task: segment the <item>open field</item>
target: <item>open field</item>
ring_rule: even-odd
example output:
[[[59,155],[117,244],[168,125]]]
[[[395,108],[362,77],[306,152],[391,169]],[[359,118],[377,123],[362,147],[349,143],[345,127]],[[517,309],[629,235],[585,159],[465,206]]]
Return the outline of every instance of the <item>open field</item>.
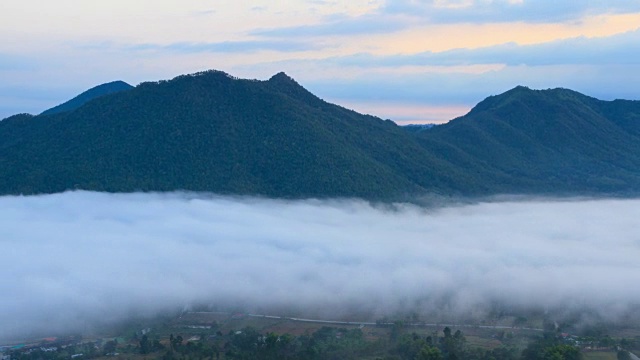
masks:
[[[610,351],[595,351],[593,352],[583,352],[584,360],[615,360],[617,359],[616,352]]]
[[[392,323],[380,324],[370,321],[339,321],[290,318],[271,316],[250,315],[239,313],[234,314],[221,312],[190,312],[181,315],[170,321],[156,324],[153,330],[153,336],[163,339],[167,338],[172,334],[180,334],[186,339],[195,336],[206,336],[214,339],[218,336],[236,332],[246,328],[252,328],[262,333],[290,334],[295,336],[309,335],[324,327],[329,327],[349,329],[360,329],[365,339],[372,341],[388,339],[392,330]],[[514,321],[510,318],[492,321],[490,325],[479,325],[475,326],[462,324],[458,326],[451,324],[407,324],[403,326],[402,333],[414,333],[422,337],[433,336],[442,336],[442,330],[448,326],[454,331],[461,330],[464,334],[470,346],[488,350],[494,349],[502,346],[512,346],[518,348],[524,348],[530,339],[541,334],[540,329],[521,329],[508,326]]]
[[[400,320],[385,319],[361,321],[341,319],[319,319],[286,317],[236,312],[193,311],[160,316],[150,319],[136,319],[116,328],[94,329],[77,337],[77,341],[72,344],[73,348],[91,352],[89,359],[141,359],[156,358],[171,349],[182,351],[199,351],[203,354],[217,354],[219,359],[235,358],[229,349],[238,345],[238,339],[244,337],[255,339],[286,335],[296,340],[298,345],[310,340],[333,342],[336,351],[347,351],[336,344],[346,344],[363,359],[374,358],[379,355],[397,353],[404,342],[419,339],[437,339],[434,344],[441,344],[447,326],[451,331],[450,335],[460,331],[467,347],[481,352],[508,351],[518,357],[529,344],[539,340],[543,333],[542,328],[528,327],[534,324],[549,326],[549,321],[530,313],[528,319],[509,316],[494,316],[477,324],[461,324],[420,322],[414,317],[404,317]],[[640,336],[640,330],[627,328],[608,329],[603,326],[595,329],[608,330],[597,336],[581,336],[555,330],[555,337],[562,344],[569,344],[581,349],[585,360],[617,360],[615,347],[623,337],[632,350]],[[32,339],[21,353],[29,354],[29,348],[39,349],[45,344],[56,346],[45,339]],[[106,355],[106,344],[117,340],[117,354]],[[142,355],[142,343],[145,337],[153,349]],[[74,353],[69,350],[60,350],[68,356]],[[178,339],[178,345],[171,339]],[[608,344],[601,343],[603,338]]]

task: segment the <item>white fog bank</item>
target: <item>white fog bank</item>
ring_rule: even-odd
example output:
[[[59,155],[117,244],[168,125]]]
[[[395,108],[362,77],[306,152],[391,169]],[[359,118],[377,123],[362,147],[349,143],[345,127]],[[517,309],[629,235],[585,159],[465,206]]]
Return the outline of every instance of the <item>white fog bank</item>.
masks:
[[[227,198],[188,194],[113,194],[74,192],[54,195],[0,198],[0,339],[14,339],[37,332],[79,328],[95,321],[116,321],[132,314],[147,314],[197,303],[238,306],[248,311],[308,312],[325,316],[342,316],[353,311],[381,316],[404,310],[428,313],[438,311],[449,316],[477,311],[495,303],[520,308],[576,307],[589,309],[611,318],[625,315],[640,303],[640,200],[588,200],[493,202],[426,209],[400,204],[393,210],[379,208],[360,201],[285,201]]]

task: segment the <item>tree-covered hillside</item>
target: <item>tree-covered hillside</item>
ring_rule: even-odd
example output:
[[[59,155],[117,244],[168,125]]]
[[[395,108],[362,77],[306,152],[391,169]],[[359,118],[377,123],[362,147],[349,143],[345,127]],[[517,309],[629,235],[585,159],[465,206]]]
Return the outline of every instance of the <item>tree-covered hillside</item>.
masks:
[[[265,81],[236,79],[220,71],[208,71],[164,81],[143,83],[132,89],[97,96],[67,111],[36,116],[21,114],[0,121],[0,194],[49,193],[75,189],[117,192],[182,190],[292,198],[315,197],[361,197],[371,199],[405,199],[431,192],[446,195],[486,195],[504,193],[549,194],[628,194],[640,191],[640,102],[622,101],[605,102],[563,89],[537,91],[519,87],[479,103],[469,114],[448,123],[419,131],[409,131],[389,121],[363,115],[319,99],[282,72]]]
[[[86,91],[66,102],[44,111],[41,115],[48,115],[70,111],[72,111],[78,108],[88,102],[99,97],[110,94],[131,89],[134,87],[122,81],[115,81],[96,86]]]
[[[598,100],[567,89],[533,90],[523,87],[517,87],[503,94],[485,99],[464,116],[419,134],[426,149],[440,154],[457,165],[475,171],[479,181],[494,183],[496,188],[503,192],[552,193],[598,193],[637,192],[640,188],[640,102],[618,100],[611,102]]]
[[[209,191],[226,194],[245,194],[284,197],[356,196],[370,198],[387,198],[418,193],[431,189],[448,192],[463,188],[464,175],[420,146],[416,139],[391,122],[360,114],[320,100],[281,72],[267,81],[258,81],[235,79],[222,72],[209,71],[203,73],[181,76],[169,81],[142,83],[134,89],[97,98],[71,112],[38,116],[28,120],[4,121],[0,129],[0,165],[5,176],[0,180],[0,190],[4,193],[35,193],[82,189],[104,191],[157,191],[178,190]]]

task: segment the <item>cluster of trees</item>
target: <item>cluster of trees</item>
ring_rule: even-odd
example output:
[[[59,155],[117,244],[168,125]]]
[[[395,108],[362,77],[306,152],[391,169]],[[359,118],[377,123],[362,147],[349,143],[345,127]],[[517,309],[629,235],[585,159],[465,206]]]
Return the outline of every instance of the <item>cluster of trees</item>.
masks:
[[[189,341],[185,343],[183,337],[180,335],[175,336],[170,334],[168,350],[164,345],[160,350],[166,350],[162,356],[162,360],[194,359],[207,359],[220,358],[220,353],[218,348],[215,344],[211,344],[203,340],[204,341],[193,342]]]
[[[356,359],[365,354],[371,354],[371,343],[365,340],[362,331],[358,329],[345,329],[324,327],[311,334],[296,336],[288,334],[280,335],[273,333],[262,334],[251,328],[246,328],[239,332],[233,334],[229,340],[222,347],[226,359],[261,359],[265,360],[278,359]]]
[[[504,340],[507,345],[491,349],[484,349],[470,345],[462,331],[444,328],[442,332],[410,332],[402,322],[385,323],[378,326],[388,326],[388,332],[375,331],[368,333],[359,328],[353,329],[326,327],[301,335],[265,333],[250,327],[237,331],[230,331],[225,335],[218,330],[215,334],[202,334],[197,341],[185,341],[182,335],[170,335],[167,339],[145,334],[125,343],[119,343],[116,339],[105,342],[74,343],[53,351],[51,347],[36,347],[11,353],[11,360],[66,360],[75,355],[82,359],[93,359],[120,354],[129,357],[138,354],[147,359],[178,360],[215,360],[226,359],[249,360],[274,360],[278,359],[301,360],[344,359],[413,360],[583,360],[583,355],[576,345],[576,338],[570,339],[566,336],[561,336],[557,329],[549,328],[541,337],[533,339],[524,350],[507,344],[520,344]],[[598,336],[578,338],[584,344],[618,349],[617,356],[618,360],[630,360],[629,350],[638,349],[638,342],[632,339],[615,339],[603,334]]]
[[[170,346],[162,356],[162,360],[185,359],[236,359],[241,360],[310,359],[360,359],[365,358],[385,360],[454,360],[460,359],[481,360],[515,360],[520,358],[517,349],[503,347],[490,350],[485,350],[469,346],[462,332],[445,328],[441,336],[436,333],[429,336],[421,336],[415,333],[407,334],[401,330],[401,325],[394,325],[388,338],[367,339],[361,329],[351,329],[324,327],[310,334],[295,336],[289,334],[279,335],[271,332],[264,334],[252,328],[245,328],[240,331],[230,333],[226,336],[218,337],[212,342],[201,341],[197,343],[188,342],[182,345],[182,337],[171,337]]]
[[[142,354],[148,354],[157,351],[163,350],[166,347],[157,339],[153,340],[153,341],[149,339],[147,335],[145,335],[147,334],[143,335],[139,343],[139,347],[141,355]],[[171,339],[171,343],[173,344],[173,339]],[[182,339],[180,339],[181,343]]]
[[[452,330],[447,327],[443,331],[443,336],[439,337],[437,332],[430,336],[423,337],[415,333],[402,335],[398,340],[390,355],[385,358],[390,360],[394,359],[421,360],[460,360],[464,359],[473,360],[514,360],[518,359],[518,351],[514,348],[502,347],[491,350],[485,350],[469,346],[462,332],[459,330],[452,334]]]
[[[552,333],[545,333],[543,337],[535,341],[530,343],[522,353],[522,360],[581,360],[583,357],[580,349],[572,345],[562,343],[560,339]]]

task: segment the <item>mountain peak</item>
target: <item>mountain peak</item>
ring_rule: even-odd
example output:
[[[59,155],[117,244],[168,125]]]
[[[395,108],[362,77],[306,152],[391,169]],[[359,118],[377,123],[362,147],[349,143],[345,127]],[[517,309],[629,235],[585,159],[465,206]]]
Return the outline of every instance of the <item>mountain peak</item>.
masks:
[[[282,71],[274,75],[270,78],[270,81],[273,81],[281,79],[294,80],[284,72]]]
[[[276,90],[289,96],[297,97],[306,101],[317,101],[317,97],[311,93],[307,90],[290,76],[283,72],[279,72],[270,78],[267,82],[269,84],[276,88]]]
[[[564,102],[569,101],[588,102],[595,99],[570,89],[563,88],[543,89],[532,89],[526,86],[519,85],[501,94],[490,96],[478,103],[469,113],[476,113],[484,111],[495,110],[508,106],[510,112],[515,110],[511,107],[522,105],[526,103],[530,105],[535,104]]]
[[[279,72],[271,77],[268,81],[270,83],[276,84],[280,84],[292,86],[301,87],[295,80],[284,72]]]
[[[0,121],[7,122],[14,121],[18,121],[29,120],[34,117],[34,115],[26,113],[19,113],[21,114],[16,114],[8,117],[1,120]]]
[[[66,102],[44,111],[40,115],[49,115],[71,111],[75,110],[91,100],[107,95],[123,91],[132,89],[132,86],[123,81],[118,80],[96,86],[82,93],[70,100]]]
[[[540,89],[532,89],[526,86],[519,85],[508,91],[498,96],[528,95],[541,95],[559,98],[568,98],[566,97],[575,98],[575,97],[590,98],[583,94],[573,90],[565,88],[560,87],[556,88]]]
[[[511,91],[518,91],[523,92],[532,91],[532,89],[527,86],[521,85],[517,85],[517,86],[510,90]]]
[[[513,97],[526,96],[530,96],[535,93],[540,91],[541,90],[530,89],[532,88],[522,85],[517,85],[517,86],[501,94],[494,96],[500,98],[504,98]]]

